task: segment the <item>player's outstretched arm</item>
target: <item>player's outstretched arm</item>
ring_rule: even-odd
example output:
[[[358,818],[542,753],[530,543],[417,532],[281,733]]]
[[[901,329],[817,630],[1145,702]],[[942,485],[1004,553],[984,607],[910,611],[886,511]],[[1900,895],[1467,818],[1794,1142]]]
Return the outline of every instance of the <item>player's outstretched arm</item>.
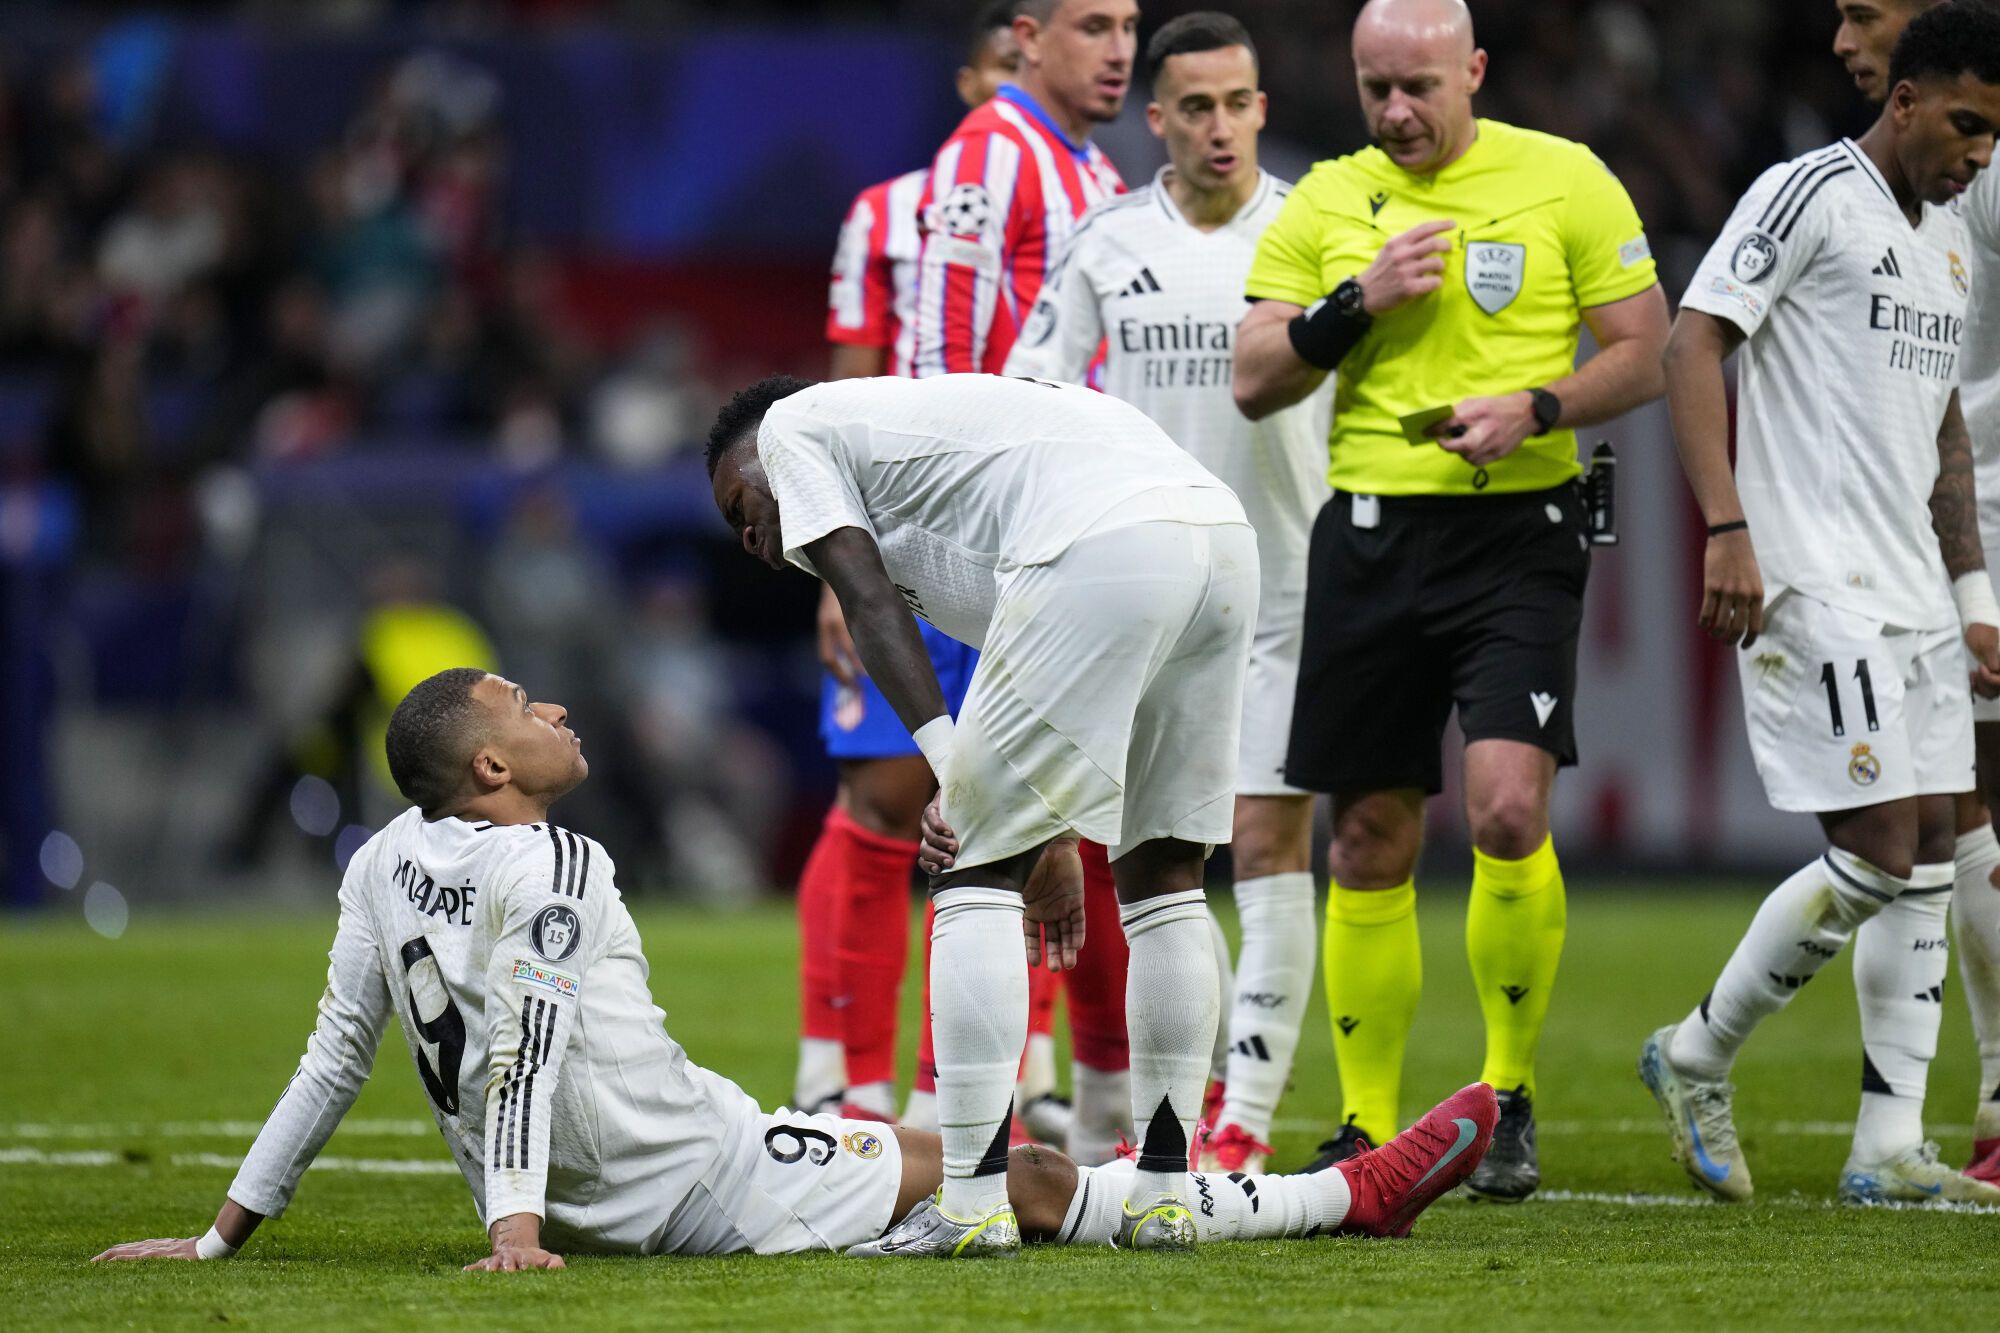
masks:
[[[804,552],[835,593],[863,667],[913,735],[931,721],[948,715],[941,689],[911,611],[887,573],[874,538],[865,530],[850,526],[837,529],[805,545]]]
[[[243,1162],[210,1231],[200,1239],[139,1241],[115,1246],[96,1256],[97,1260],[230,1258],[266,1216],[282,1216],[301,1178],[344,1117],[367,1079],[390,1013],[389,996],[372,935],[350,883],[342,883],[340,920],[330,954],[326,987],[319,1004],[318,1021],[297,1070],[259,1132]]]
[[[488,1228],[493,1250],[488,1256],[463,1266],[465,1271],[512,1272],[539,1269],[565,1269],[563,1257],[540,1247],[541,1218],[533,1213],[519,1213],[498,1219]]]
[[[1729,320],[1684,307],[1673,327],[1664,358],[1667,397],[1678,453],[1697,502],[1711,531],[1704,560],[1703,598],[1697,621],[1712,637],[1748,648],[1762,629],[1763,585],[1729,458],[1727,401],[1722,364],[1743,340],[1743,333]]]

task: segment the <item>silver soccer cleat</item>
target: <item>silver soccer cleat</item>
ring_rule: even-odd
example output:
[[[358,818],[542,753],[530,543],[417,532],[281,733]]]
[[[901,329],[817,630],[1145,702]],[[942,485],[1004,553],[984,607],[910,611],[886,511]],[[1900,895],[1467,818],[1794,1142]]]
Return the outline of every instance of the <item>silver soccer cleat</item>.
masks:
[[[1016,1214],[1010,1204],[1003,1204],[978,1219],[966,1221],[951,1217],[935,1197],[920,1202],[908,1215],[877,1240],[856,1245],[845,1251],[847,1256],[865,1258],[1013,1258],[1020,1254],[1022,1243]]]
[[[1867,1166],[1850,1160],[1842,1171],[1838,1191],[1841,1202],[1852,1205],[1904,1202],[1916,1203],[1943,1202],[2000,1204],[2000,1189],[1963,1174],[1939,1161],[1938,1145],[1926,1142],[1882,1163]]]
[[[1733,1085],[1684,1079],[1673,1067],[1667,1054],[1677,1024],[1659,1029],[1645,1041],[1639,1062],[1639,1075],[1659,1104],[1667,1122],[1674,1160],[1682,1166],[1692,1182],[1723,1202],[1747,1202],[1753,1197],[1753,1186],[1733,1122]]]
[[[1124,1207],[1115,1247],[1124,1250],[1151,1250],[1171,1252],[1187,1252],[1195,1249],[1198,1237],[1193,1215],[1187,1205],[1169,1196],[1159,1200],[1140,1212],[1134,1214],[1128,1202]]]

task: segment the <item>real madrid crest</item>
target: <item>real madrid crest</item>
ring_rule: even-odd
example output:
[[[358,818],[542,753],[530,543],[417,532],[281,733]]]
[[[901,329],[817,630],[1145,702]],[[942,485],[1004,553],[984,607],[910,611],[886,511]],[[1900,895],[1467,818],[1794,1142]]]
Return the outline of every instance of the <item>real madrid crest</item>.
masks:
[[[1497,313],[1513,302],[1521,290],[1524,275],[1526,246],[1522,243],[1488,242],[1472,242],[1466,248],[1465,279],[1468,291],[1475,303],[1489,315]]]
[[[1862,787],[1872,786],[1881,777],[1881,766],[1879,760],[1872,754],[1870,746],[1865,743],[1858,743],[1853,747],[1848,768],[1848,775],[1853,782]]]
[[[883,1143],[879,1136],[871,1132],[857,1131],[843,1136],[841,1142],[843,1148],[854,1156],[863,1160],[872,1160],[880,1156],[883,1150]]]
[[[1955,291],[1960,295],[1969,294],[1969,276],[1965,263],[1956,251],[1948,251],[1950,278]]]

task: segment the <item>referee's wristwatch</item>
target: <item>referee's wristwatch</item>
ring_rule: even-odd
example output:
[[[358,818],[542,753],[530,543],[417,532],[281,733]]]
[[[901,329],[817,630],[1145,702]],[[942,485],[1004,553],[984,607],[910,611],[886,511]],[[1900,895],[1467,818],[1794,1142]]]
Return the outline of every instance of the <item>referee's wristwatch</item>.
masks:
[[[1560,399],[1546,388],[1534,387],[1527,391],[1531,397],[1533,417],[1536,425],[1536,435],[1546,434],[1555,428],[1561,416],[1562,406]]]

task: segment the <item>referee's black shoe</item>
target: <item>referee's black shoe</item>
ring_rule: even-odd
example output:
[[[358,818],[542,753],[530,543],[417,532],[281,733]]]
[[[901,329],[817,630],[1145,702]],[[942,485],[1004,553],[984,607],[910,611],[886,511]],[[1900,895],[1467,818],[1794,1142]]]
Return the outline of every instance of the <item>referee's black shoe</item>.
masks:
[[[1490,1148],[1478,1168],[1466,1179],[1465,1190],[1476,1199],[1498,1203],[1519,1203],[1534,1193],[1540,1183],[1533,1100],[1524,1085],[1498,1093],[1499,1117]]]
[[[1372,1150],[1375,1146],[1350,1117],[1333,1138],[1318,1144],[1318,1155],[1309,1163],[1300,1169],[1300,1173],[1314,1173],[1327,1170],[1363,1152]]]

